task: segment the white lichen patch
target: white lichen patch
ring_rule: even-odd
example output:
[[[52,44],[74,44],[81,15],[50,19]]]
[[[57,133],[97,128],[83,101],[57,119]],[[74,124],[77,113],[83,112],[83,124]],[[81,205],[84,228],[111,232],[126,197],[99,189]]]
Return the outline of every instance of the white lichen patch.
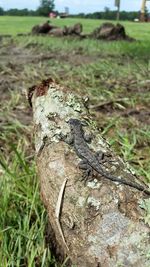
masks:
[[[76,118],[78,118],[78,113],[82,111],[82,108],[84,111],[84,107],[80,104],[78,103],[78,99],[73,94],[69,94],[65,97],[64,98],[64,93],[60,90],[53,89],[53,86],[47,93],[47,94],[36,98],[34,102],[34,113],[33,111],[35,125],[40,125],[41,129],[39,130],[40,132],[36,138],[36,151],[38,152],[42,145],[44,138],[47,137],[53,142],[59,142],[59,136],[63,128],[63,133],[64,135],[68,133],[69,131],[69,126],[63,122],[67,119],[66,118],[70,119],[71,117]],[[58,126],[56,122],[57,120],[57,116],[59,119],[59,124]]]
[[[101,153],[106,154],[107,153],[107,149],[105,145],[105,148],[100,145],[95,138],[94,138],[90,144],[89,145],[89,146],[92,150],[96,152],[100,151]]]
[[[85,205],[86,199],[85,197],[81,197],[81,195],[78,199],[77,206],[82,207],[86,206]]]
[[[57,173],[58,176],[63,177],[65,176],[66,172],[65,173],[65,168],[63,162],[62,163],[60,158],[57,159],[59,160],[55,159],[55,160],[50,162],[49,164],[49,168]]]
[[[131,250],[129,254],[127,256],[126,254],[126,259],[133,264],[134,263],[135,265],[142,256],[146,261],[148,263],[142,266],[150,266],[150,258],[145,259],[148,252],[150,250],[149,235],[147,231],[147,233],[143,233],[138,230],[138,225],[137,223],[137,228],[133,227],[134,232],[132,232],[129,236],[125,237],[121,240],[121,244],[122,248],[125,247],[131,247],[135,249]],[[124,256],[122,252],[122,257]]]
[[[97,236],[93,235],[89,235],[88,238],[88,242],[90,243],[93,242],[91,243],[96,243],[97,241]]]
[[[97,141],[100,146],[104,148],[104,149],[109,148],[109,144],[102,138],[100,134],[98,134],[97,137]],[[106,152],[106,151],[105,150],[105,152]]]
[[[106,142],[100,135],[99,133],[95,133],[95,130],[93,133],[94,139],[93,137],[91,144],[90,142],[89,146],[92,150],[96,152],[99,151],[104,154],[107,154],[109,147],[109,146]]]
[[[124,163],[125,166],[124,171],[129,174],[135,175],[135,171],[134,170],[127,161],[126,163]]]
[[[114,203],[117,204],[119,203],[119,199],[118,198],[114,198]]]
[[[129,219],[125,217],[121,214],[118,212],[110,212],[103,217],[103,221],[101,226],[101,230],[103,234],[103,238],[104,242],[110,245],[111,244],[115,244],[116,242],[120,242],[120,240],[121,236],[125,234],[129,224]]]
[[[92,189],[99,189],[102,183],[101,183],[96,179],[92,180],[94,181],[90,181],[87,183],[87,187],[91,188]]]
[[[107,246],[119,245],[119,244],[124,236],[125,234],[125,237],[128,230],[129,220],[121,214],[118,212],[111,212],[103,216],[102,220],[92,232],[93,233],[88,236],[88,242],[90,243],[88,252],[89,252],[92,256],[94,252],[94,255],[99,258],[101,253],[107,252]]]
[[[119,161],[115,161],[114,160],[113,165],[118,166],[120,165]]]
[[[117,170],[116,166],[111,166],[110,170],[115,172]]]
[[[68,100],[66,102],[67,105],[71,107],[76,111],[81,112],[82,110],[81,104],[79,103],[73,94],[69,94],[68,96]]]
[[[99,201],[101,200],[98,200],[93,197],[88,197],[87,202],[88,206],[91,206],[95,208],[95,210],[99,210],[101,202]]]

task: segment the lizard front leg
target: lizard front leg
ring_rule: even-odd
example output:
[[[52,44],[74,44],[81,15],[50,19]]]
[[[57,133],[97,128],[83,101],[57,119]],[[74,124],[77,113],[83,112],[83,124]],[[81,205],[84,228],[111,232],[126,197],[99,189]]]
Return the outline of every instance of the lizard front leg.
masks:
[[[60,140],[62,140],[63,141],[69,145],[73,145],[74,139],[72,134],[70,133],[66,135],[62,133],[60,135]]]

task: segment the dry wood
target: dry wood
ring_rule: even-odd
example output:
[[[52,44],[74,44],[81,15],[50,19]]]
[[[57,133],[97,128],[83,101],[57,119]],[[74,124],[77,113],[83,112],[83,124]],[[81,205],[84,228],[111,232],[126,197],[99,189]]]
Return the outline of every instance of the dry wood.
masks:
[[[128,166],[118,157],[112,152],[107,142],[102,138],[100,133],[85,107],[81,97],[77,96],[54,82],[50,80],[30,89],[29,97],[30,103],[32,97],[33,112],[35,127],[35,145],[37,157],[37,166],[41,187],[41,197],[47,209],[49,217],[51,242],[57,255],[61,255],[63,261],[68,255],[70,259],[68,265],[74,264],[79,267],[114,267],[121,266],[150,267],[150,261],[147,256],[150,250],[149,235],[149,227],[142,222],[143,211],[139,206],[139,200],[145,199],[146,195],[131,187],[112,182],[94,173],[92,180],[85,183],[82,181],[83,173],[78,167],[79,159],[73,148],[60,139],[61,133],[66,134],[70,132],[69,126],[66,122],[71,118],[76,118],[88,121],[88,126],[84,128],[87,133],[92,133],[93,137],[92,142],[88,145],[95,151],[102,150],[107,156],[109,153],[109,161],[105,165],[107,171],[119,177],[139,183],[143,182],[134,176]],[[59,195],[60,200],[56,215],[56,205]],[[59,228],[55,217],[59,220]],[[59,209],[62,203],[61,214]],[[67,184],[63,182],[67,179]]]

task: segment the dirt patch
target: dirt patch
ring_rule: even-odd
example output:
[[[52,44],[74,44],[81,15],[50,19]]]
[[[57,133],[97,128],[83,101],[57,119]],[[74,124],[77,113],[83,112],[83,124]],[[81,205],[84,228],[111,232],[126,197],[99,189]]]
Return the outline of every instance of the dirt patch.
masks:
[[[57,62],[70,64],[72,66],[79,66],[84,64],[88,64],[95,61],[98,57],[90,55],[85,55],[82,49],[78,48],[75,50],[70,52],[50,51],[44,51],[44,49],[37,44],[31,43],[25,46],[21,45],[17,45],[12,39],[8,39],[7,43],[5,39],[5,45],[3,45],[3,40],[0,44],[0,71],[1,75],[0,80],[1,102],[1,106],[3,101],[9,101],[13,94],[20,94],[20,103],[17,107],[13,109],[13,118],[19,119],[23,124],[27,125],[31,119],[31,109],[28,113],[27,108],[27,104],[25,96],[27,88],[31,87],[32,85],[36,84],[42,80],[51,76],[49,64],[50,60],[54,60]],[[25,103],[24,104],[24,108],[20,109],[21,102]],[[61,76],[64,75],[62,70]]]
[[[36,63],[40,61],[48,59],[52,57],[50,55],[46,55],[39,51],[37,52],[38,45],[33,46],[33,45],[25,47],[17,46],[13,41],[11,42],[10,42],[4,47],[1,48],[1,55],[0,57],[1,61],[0,63],[3,67],[4,65],[10,67],[11,69],[15,69],[14,68],[18,70],[23,66],[29,63]]]
[[[141,122],[147,125],[150,125],[150,111],[148,109],[142,108],[144,109],[129,109],[124,112],[122,112],[121,116],[126,117],[132,116],[134,117]]]
[[[64,61],[72,65],[80,65],[87,64],[93,62],[97,59],[97,55],[93,56],[94,55],[86,55],[82,53],[84,52],[79,50],[81,49],[77,49],[73,51],[67,52],[69,51],[65,52],[55,50],[49,52],[40,47],[38,44],[32,43],[27,44],[25,47],[16,46],[15,42],[11,42],[4,46],[6,47],[1,46],[0,49],[1,56],[0,57],[1,61],[0,63],[0,67],[6,65],[11,68],[14,69],[19,69],[21,65],[25,66],[23,65],[30,63],[36,63],[40,61],[48,60],[53,59],[59,60],[63,62]]]
[[[89,64],[96,61],[98,59],[97,55],[89,55],[79,54],[81,53],[77,51],[73,51],[73,53],[69,52],[71,53],[63,53],[65,52],[61,53],[60,51],[60,53],[56,55],[56,53],[53,57],[53,59],[56,59],[60,61],[69,63],[72,66],[79,66]]]
[[[139,123],[147,125],[150,125],[150,109],[149,111],[148,107],[138,107],[138,106],[133,109],[127,107],[123,99],[119,99],[121,100],[107,101],[109,102],[102,103],[99,105],[91,106],[91,110],[93,110],[99,113],[109,115],[107,116],[112,116],[112,112],[114,115],[115,116],[127,118],[132,117],[136,119]],[[123,108],[123,112],[122,110]]]
[[[17,45],[11,38],[3,47],[3,40],[0,44],[0,55],[1,53],[0,62],[0,71],[1,75],[0,79],[1,99],[4,100],[9,100],[11,92],[13,91],[21,93],[23,98],[23,102],[26,102],[25,96],[25,90],[33,85],[38,83],[47,78],[51,77],[51,65],[47,65],[54,60],[56,65],[58,64],[58,67],[63,63],[70,65],[70,68],[79,66],[83,65],[87,65],[94,62],[100,58],[103,58],[104,55],[87,55],[82,47],[78,47],[72,51],[45,50],[39,44],[33,43],[29,43],[25,46]],[[110,115],[113,113],[118,116],[127,117],[133,117],[140,122],[146,124],[150,122],[148,106],[143,109],[130,112],[131,107],[126,106],[124,102],[120,99],[115,102],[102,103],[96,110],[98,113]],[[133,80],[123,79],[119,78],[114,80],[107,79],[99,74],[95,74],[95,78],[98,82],[100,86],[104,87],[109,90],[115,91],[116,86],[124,89],[127,95],[127,96],[131,97],[131,94],[135,91],[141,93],[146,93],[149,89],[149,83],[145,81],[145,82],[142,86],[137,84],[137,80],[131,79]],[[66,77],[67,80],[67,74],[65,69],[58,68],[58,70],[56,70],[56,74],[63,78]],[[25,124],[29,119],[30,114],[25,112]],[[16,116],[20,116],[22,122],[23,116],[19,115],[20,113],[17,109],[13,111],[16,112]],[[123,109],[120,109],[120,105],[123,105]],[[117,58],[112,59],[117,61]],[[122,99],[122,92],[120,95]]]

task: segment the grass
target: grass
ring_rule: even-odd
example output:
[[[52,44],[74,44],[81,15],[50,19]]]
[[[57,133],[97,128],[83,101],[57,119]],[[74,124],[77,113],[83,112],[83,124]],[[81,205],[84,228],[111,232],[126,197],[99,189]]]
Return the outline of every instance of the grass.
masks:
[[[150,41],[149,37],[150,31],[149,24],[127,22],[123,22],[129,35],[139,40],[131,43],[123,42],[101,42],[93,40],[79,40],[64,38],[37,37],[33,36],[23,37],[16,37],[17,33],[30,31],[33,25],[44,22],[46,18],[30,17],[0,17],[0,34],[13,34],[13,41],[4,40],[0,48],[1,55],[0,70],[1,76],[6,85],[2,91],[1,119],[1,136],[0,140],[1,148],[1,156],[0,161],[1,165],[0,174],[1,197],[0,208],[0,266],[58,266],[44,241],[44,231],[47,220],[46,212],[40,200],[38,180],[36,173],[34,154],[34,141],[32,137],[33,130],[31,112],[22,93],[23,90],[45,78],[52,76],[61,84],[69,87],[74,91],[84,95],[90,95],[91,105],[103,105],[98,112],[91,110],[101,130],[102,135],[107,138],[114,149],[120,156],[130,164],[138,176],[145,180],[145,183],[150,184],[150,170],[149,157],[150,131],[148,113],[150,106],[150,94],[149,90],[150,72]],[[60,26],[73,24],[78,21],[83,22],[84,32],[90,32],[103,21],[93,20],[59,19],[61,20],[53,20],[54,24]],[[149,200],[140,204],[145,211],[145,222],[149,224],[150,214]],[[36,55],[51,55],[51,59],[47,60],[40,59],[34,62]],[[30,123],[26,122],[26,112],[29,112]],[[134,115],[129,115],[132,110]]]
[[[12,16],[14,17],[8,16],[1,16],[0,19],[0,23],[1,25],[0,30],[0,34],[10,34],[15,35],[18,33],[25,33],[30,32],[31,28],[36,24],[40,24],[46,21],[47,18],[41,17],[18,17]],[[84,19],[69,18],[65,19],[51,19],[52,24],[53,24],[60,27],[67,25],[72,25],[78,22],[82,23],[83,24],[83,28],[85,33],[91,32],[94,28],[98,27],[101,23],[105,22],[107,22],[102,20]],[[150,31],[149,24],[141,23],[136,23],[125,21],[126,22],[121,22],[126,28],[128,34],[135,38],[136,38],[140,40],[149,41],[149,37]],[[116,21],[109,21],[112,22],[116,23]]]
[[[56,266],[54,260],[45,244],[44,238],[45,226],[47,220],[47,216],[45,210],[41,204],[39,192],[39,183],[36,174],[34,158],[31,153],[32,149],[30,147],[30,154],[29,151],[29,146],[32,147],[32,141],[30,137],[31,128],[26,127],[17,120],[10,121],[10,117],[13,112],[14,106],[16,107],[19,103],[20,98],[16,91],[16,97],[17,101],[11,98],[3,108],[2,113],[5,117],[6,121],[1,126],[2,130],[0,143],[2,148],[0,160],[1,170],[0,169],[1,178],[0,176],[1,198],[2,200],[0,206],[0,244],[1,248],[0,253],[0,266],[49,266],[49,264]]]

